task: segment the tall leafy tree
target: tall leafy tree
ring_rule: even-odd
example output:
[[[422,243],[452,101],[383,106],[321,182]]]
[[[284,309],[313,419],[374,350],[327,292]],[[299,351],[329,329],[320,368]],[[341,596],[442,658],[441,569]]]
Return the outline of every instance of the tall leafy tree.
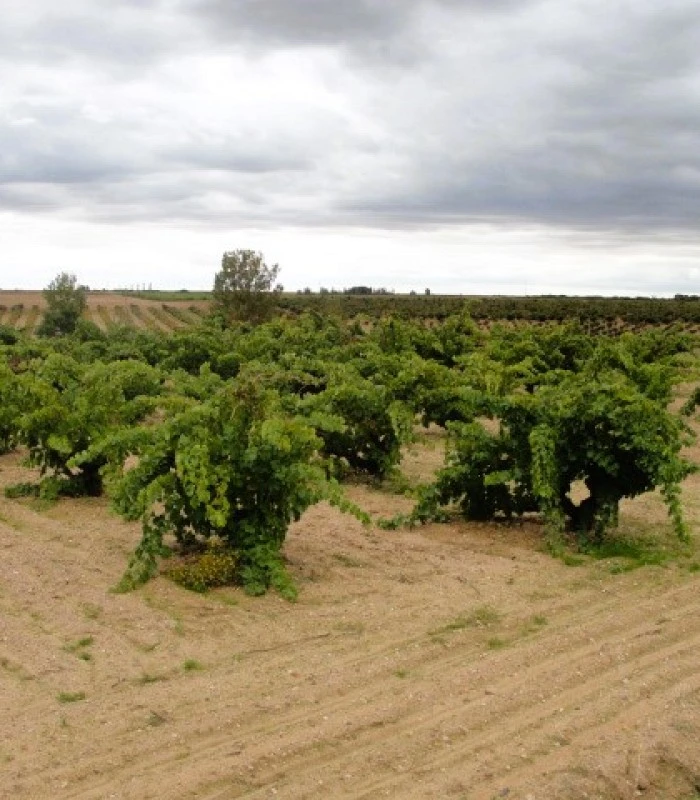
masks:
[[[37,332],[40,336],[59,336],[73,333],[87,305],[86,287],[78,285],[76,275],[65,272],[62,272],[51,281],[44,291],[44,296],[48,306]]]
[[[267,265],[261,252],[243,249],[223,253],[220,272],[216,273],[213,290],[214,308],[229,321],[234,319],[254,323],[263,322],[271,316],[274,306],[275,293],[282,291],[282,286],[276,283],[279,272],[279,265]]]

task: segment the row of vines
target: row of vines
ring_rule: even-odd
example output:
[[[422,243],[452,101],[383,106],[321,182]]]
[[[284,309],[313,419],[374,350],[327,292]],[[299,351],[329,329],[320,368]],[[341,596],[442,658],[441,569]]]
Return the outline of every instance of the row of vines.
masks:
[[[577,320],[586,332],[596,335],[619,335],[625,332],[638,332],[650,327],[673,328],[680,326],[692,333],[700,332],[700,299],[694,297],[669,299],[640,298],[533,297],[466,297],[462,296],[377,294],[373,295],[288,293],[277,296],[277,311],[283,315],[298,316],[307,313],[338,316],[344,319],[364,318],[374,320],[387,316],[441,323],[454,314],[468,313],[481,328],[487,329],[497,322],[544,324]],[[122,325],[164,331],[199,325],[202,319],[205,301],[212,298],[206,293],[192,293],[200,304],[193,303],[187,292],[171,293],[154,291],[135,293],[136,302],[125,293],[123,303],[101,302],[99,297],[90,300],[84,317],[104,330]],[[34,332],[40,320],[41,308],[38,304],[0,303],[0,323]]]
[[[202,320],[202,312],[198,307],[181,304],[165,304],[139,305],[134,303],[114,304],[97,304],[90,304],[84,313],[84,319],[103,330],[124,327],[132,327],[167,332],[200,324]],[[38,304],[17,303],[10,305],[0,305],[0,325],[6,325],[31,334],[37,331],[43,314],[42,307]]]
[[[545,296],[498,296],[468,297],[457,295],[376,294],[362,295],[336,293],[306,294],[283,294],[278,301],[281,310],[296,313],[313,311],[326,314],[333,313],[348,319],[362,313],[374,318],[389,315],[410,319],[428,319],[442,321],[453,315],[468,312],[475,321],[484,325],[497,321],[560,322],[576,320],[594,332],[607,333],[632,330],[644,327],[681,324],[696,331],[700,325],[700,297],[654,298],[624,298]]]
[[[454,315],[435,327],[388,317],[369,327],[312,313],[255,326],[224,326],[215,320],[168,333],[129,327],[102,330],[82,320],[73,335],[41,340],[0,327],[0,450],[21,450],[41,475],[38,483],[11,487],[10,494],[35,494],[49,502],[63,495],[108,495],[116,512],[142,524],[143,535],[123,578],[122,588],[138,586],[157,572],[160,557],[173,548],[186,553],[218,546],[234,559],[237,578],[254,594],[273,586],[289,597],[295,593],[281,554],[287,528],[311,505],[325,500],[367,522],[369,517],[345,498],[342,480],[358,473],[381,481],[398,471],[403,447],[413,439],[418,425],[443,427],[448,443],[444,465],[431,482],[416,489],[413,511],[404,517],[377,521],[387,528],[445,518],[454,513],[481,520],[539,516],[551,545],[599,543],[616,523],[621,500],[660,488],[678,537],[688,539],[680,501],[680,484],[693,468],[680,452],[692,437],[684,418],[668,410],[674,386],[694,365],[692,336],[675,329],[609,337],[590,335],[580,324],[479,328],[468,314]],[[587,487],[583,499],[573,500],[574,484]]]

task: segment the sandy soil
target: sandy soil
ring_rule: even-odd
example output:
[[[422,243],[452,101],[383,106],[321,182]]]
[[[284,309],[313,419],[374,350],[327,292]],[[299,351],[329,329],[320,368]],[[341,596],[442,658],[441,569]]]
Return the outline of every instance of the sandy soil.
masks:
[[[121,325],[125,324],[140,328],[145,328],[169,332],[187,325],[175,316],[163,310],[163,306],[182,306],[185,310],[185,315],[189,316],[186,310],[191,306],[201,309],[208,309],[207,301],[182,301],[165,303],[159,300],[149,300],[129,297],[116,293],[98,291],[88,293],[87,298],[88,303],[85,318],[104,329],[111,325]],[[46,306],[42,291],[0,290],[0,322],[10,323],[24,329],[28,325],[35,329]],[[13,307],[23,306],[22,310],[12,311]]]
[[[92,291],[87,293],[88,307],[92,308],[100,305],[107,308],[137,306],[142,308],[161,307],[164,301],[143,299],[107,291]],[[0,290],[0,306],[11,307],[17,305],[45,307],[45,300],[42,291],[18,290]],[[165,305],[175,305],[181,303],[186,306],[208,307],[207,301],[170,301]]]
[[[111,516],[102,500],[65,500],[46,512],[2,497],[0,507],[0,796],[12,798],[225,800],[229,798],[562,798],[692,798],[700,795],[700,574],[686,563],[617,573],[610,561],[568,567],[540,550],[541,529],[534,522],[511,528],[460,524],[394,532],[368,529],[322,505],[311,510],[290,531],[285,552],[300,587],[300,601],[291,605],[273,594],[256,600],[231,587],[199,597],[160,578],[128,596],[110,593],[139,535],[138,527]],[[659,499],[654,496],[625,506],[622,528],[668,534]],[[375,513],[393,513],[406,501],[359,485],[351,494]],[[406,471],[416,474],[439,460],[429,440],[406,460]],[[27,477],[16,455],[0,457],[0,485]],[[688,482],[685,501],[694,528],[699,520],[700,478]]]

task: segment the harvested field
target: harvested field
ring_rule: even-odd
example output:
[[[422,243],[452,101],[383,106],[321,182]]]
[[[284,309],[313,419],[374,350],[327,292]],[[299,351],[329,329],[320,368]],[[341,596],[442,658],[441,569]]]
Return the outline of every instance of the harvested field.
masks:
[[[199,300],[165,302],[129,297],[116,293],[98,291],[88,293],[88,304],[85,317],[103,330],[113,326],[122,325],[168,332],[196,323],[201,319],[199,315],[208,309],[208,302]],[[0,290],[0,322],[33,331],[39,323],[45,306],[45,301],[41,291],[22,291]]]
[[[0,659],[1,699],[0,795],[18,800],[45,798],[72,800],[168,798],[459,798],[580,799],[692,798],[700,792],[700,566],[693,558],[628,570],[621,559],[592,560],[570,567],[541,551],[541,527],[535,522],[505,527],[460,523],[392,533],[367,528],[323,505],[311,509],[291,530],[284,550],[300,588],[300,601],[291,605],[273,594],[254,600],[233,587],[196,596],[161,577],[128,596],[111,593],[139,536],[138,526],[111,517],[103,500],[64,500],[45,512],[3,497],[0,501]],[[641,532],[661,543],[671,539],[659,497],[652,495],[624,505],[621,533]],[[407,504],[403,498],[356,485],[352,497],[374,513],[391,514]],[[406,458],[406,471],[415,476],[435,468],[440,444],[427,438]],[[684,500],[696,535],[700,516],[700,477],[687,480]],[[30,477],[15,454],[0,457],[1,486]]]

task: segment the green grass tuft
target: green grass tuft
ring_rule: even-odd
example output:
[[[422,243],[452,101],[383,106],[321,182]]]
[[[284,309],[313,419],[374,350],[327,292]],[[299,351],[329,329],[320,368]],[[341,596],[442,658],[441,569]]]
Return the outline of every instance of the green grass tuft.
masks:
[[[85,692],[79,691],[81,692],[60,692],[57,696],[58,701],[63,704],[77,702],[84,700],[86,696]]]

